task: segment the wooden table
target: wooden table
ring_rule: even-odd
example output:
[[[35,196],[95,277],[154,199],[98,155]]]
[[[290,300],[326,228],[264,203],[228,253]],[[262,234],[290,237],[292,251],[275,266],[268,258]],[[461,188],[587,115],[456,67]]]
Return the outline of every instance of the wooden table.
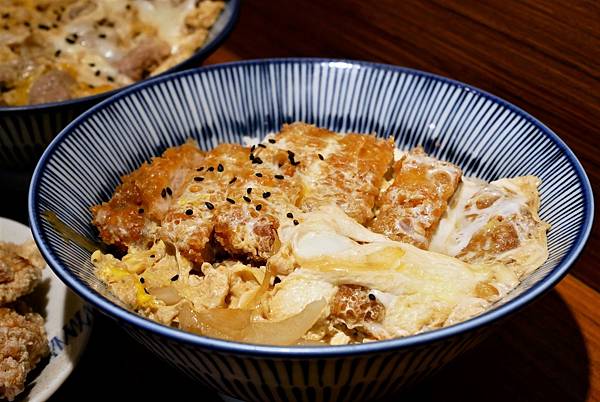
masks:
[[[224,45],[207,60],[206,64],[243,59],[288,56],[313,56],[371,60],[422,69],[469,83],[500,96],[530,112],[557,132],[576,153],[587,170],[596,194],[600,194],[600,140],[597,127],[600,117],[600,2],[596,1],[447,1],[253,0],[244,2],[238,26]],[[455,361],[438,375],[417,387],[402,400],[521,401],[600,401],[600,269],[597,262],[600,258],[600,232],[596,225],[586,249],[570,275],[554,290],[512,318],[494,335],[474,350]],[[213,400],[217,396],[191,382],[167,366],[122,333],[118,326],[100,316],[88,348],[75,372],[54,397],[52,401],[81,400],[80,391],[92,392],[97,400],[113,398],[117,387],[126,389],[118,399],[200,401]]]

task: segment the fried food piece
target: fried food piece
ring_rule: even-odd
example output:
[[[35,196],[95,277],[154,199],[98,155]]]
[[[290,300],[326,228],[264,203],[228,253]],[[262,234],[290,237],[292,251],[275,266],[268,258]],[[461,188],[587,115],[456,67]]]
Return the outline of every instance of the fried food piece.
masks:
[[[374,295],[369,292],[368,288],[357,285],[341,285],[334,297],[331,303],[331,315],[344,322],[350,327],[353,325],[369,321],[379,322],[383,321],[385,314],[385,308],[382,303],[378,301]]]
[[[187,182],[188,177],[194,169],[198,167],[203,159],[203,153],[194,142],[189,142],[183,145],[167,149],[161,157],[152,158],[151,163],[144,163],[140,168],[121,178],[122,183],[117,188],[112,198],[108,201],[91,208],[93,216],[92,222],[99,230],[100,236],[105,243],[116,246],[124,250],[131,244],[144,243],[154,238],[153,232],[156,226],[164,217],[173,202],[182,193]]]
[[[393,159],[393,140],[383,140],[371,135],[357,134],[340,134],[303,123],[294,123],[283,126],[282,130],[273,139],[275,143],[266,148],[257,149],[257,155],[264,159],[283,164],[282,168],[289,174],[295,174],[300,179],[302,191],[299,207],[306,211],[315,210],[324,205],[337,204],[350,216],[362,224],[373,218],[373,207],[386,173]]]
[[[215,245],[221,248],[231,255],[243,257],[258,261],[265,261],[274,251],[280,219],[287,219],[286,214],[300,211],[294,206],[299,196],[300,187],[294,177],[286,176],[284,171],[276,164],[263,161],[253,154],[251,149],[235,144],[221,144],[207,154],[201,166],[190,179],[183,193],[162,222],[161,235],[164,240],[173,244],[186,257],[198,264],[207,261],[211,261]],[[210,244],[213,239],[215,244]]]
[[[27,313],[22,315],[9,308],[0,308],[0,397],[7,398],[10,402],[23,390],[27,375],[36,365],[39,361],[49,353],[43,318],[38,313]]]
[[[464,178],[460,191],[454,199],[447,215],[440,224],[440,234],[436,233],[431,245],[432,250],[456,257],[466,262],[478,264],[501,264],[509,267],[520,278],[540,266],[548,257],[546,233],[550,225],[540,220],[538,213],[540,200],[538,191],[539,179],[533,176],[526,176],[499,180],[490,183]]]
[[[438,160],[425,154],[422,148],[416,148],[406,154],[394,164],[394,181],[379,198],[377,204],[379,211],[370,226],[373,231],[384,234],[394,240],[410,243],[422,249],[427,249],[431,238],[442,216],[446,210],[448,202],[458,187],[462,173],[460,169],[451,163]]]
[[[38,250],[33,241],[30,241],[19,245],[10,243],[0,242],[0,305],[2,305],[13,302],[22,296],[31,293],[40,280],[42,275],[42,270],[45,266],[45,262]]]

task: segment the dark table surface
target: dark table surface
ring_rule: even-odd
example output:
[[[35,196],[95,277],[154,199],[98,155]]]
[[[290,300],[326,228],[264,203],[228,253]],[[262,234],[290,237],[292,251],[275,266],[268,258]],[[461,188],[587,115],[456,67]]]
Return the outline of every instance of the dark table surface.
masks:
[[[307,56],[361,59],[400,65],[429,71],[469,83],[502,97],[528,111],[558,133],[575,152],[582,162],[596,191],[600,188],[600,144],[597,125],[600,118],[600,2],[579,0],[566,2],[549,0],[529,1],[444,1],[392,0],[366,1],[254,0],[244,2],[239,22],[231,37],[204,64],[210,64],[249,58]],[[452,363],[436,376],[419,385],[401,398],[407,401],[439,400],[486,401],[600,401],[600,272],[597,261],[600,257],[600,232],[596,224],[584,253],[569,275],[552,291],[508,320],[486,341]],[[84,400],[92,395],[94,400],[158,400],[207,401],[217,399],[217,395],[191,381],[168,366],[130,338],[111,319],[98,315],[89,344],[75,371],[50,401]],[[0,179],[4,187],[16,190],[10,206],[3,207],[3,216],[25,221],[27,178],[17,179],[4,177],[0,171]]]

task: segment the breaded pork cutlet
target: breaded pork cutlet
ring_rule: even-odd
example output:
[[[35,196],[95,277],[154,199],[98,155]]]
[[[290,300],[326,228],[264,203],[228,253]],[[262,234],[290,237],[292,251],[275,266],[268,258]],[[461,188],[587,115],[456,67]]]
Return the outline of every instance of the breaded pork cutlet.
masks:
[[[31,293],[40,280],[45,262],[32,240],[20,245],[10,243],[0,242],[0,305],[4,305],[8,303],[12,303],[20,297]]]
[[[266,160],[261,160],[253,153],[254,149],[235,144],[222,144],[207,153],[205,159],[197,167],[181,195],[170,209],[162,223],[161,236],[166,242],[173,244],[184,256],[197,263],[211,260],[215,244],[210,245],[211,239],[221,248],[231,255],[262,261],[272,255],[277,236],[276,232],[281,218],[298,210],[295,205],[298,198],[300,189],[297,180],[276,163]]]
[[[460,182],[462,172],[460,168],[451,163],[439,160],[433,157],[426,155],[422,148],[416,148],[401,157],[394,165],[394,175],[392,184],[381,194],[377,201],[378,214],[368,227],[374,231],[383,234],[394,240],[410,243],[422,249],[427,249],[434,232],[442,216],[447,208],[449,200],[455,192]]]
[[[301,187],[299,203],[300,208],[305,211],[315,210],[324,205],[336,204],[350,216],[360,223],[363,224],[373,217],[373,207],[386,173],[393,159],[394,144],[392,140],[383,140],[371,135],[349,133],[341,134],[303,123],[294,123],[289,125],[284,125],[280,133],[269,139],[274,142],[266,148],[257,149],[257,155],[264,159],[276,159],[279,163],[283,162],[287,170],[298,177]]]
[[[113,245],[125,251],[129,245],[142,243],[154,237],[154,231],[169,209],[172,203],[181,193],[191,170],[200,164],[203,158],[203,152],[192,142],[166,150],[162,156],[153,158],[150,163],[144,163],[140,168],[121,178],[122,183],[118,186],[110,200],[99,205],[92,207],[93,223],[99,230],[100,237],[106,244]]]
[[[95,223],[105,243],[118,245],[141,244],[160,238],[174,247],[185,257],[197,264],[212,261],[216,252],[225,252],[229,255],[262,263],[274,253],[278,244],[277,231],[281,221],[300,219],[301,212],[314,210],[323,205],[336,204],[360,223],[364,223],[373,217],[373,209],[384,175],[393,159],[393,142],[362,134],[339,134],[302,123],[283,126],[282,131],[261,144],[249,147],[233,144],[222,144],[203,155],[190,144],[169,150],[161,157],[125,177],[110,201],[92,208]],[[166,198],[157,196],[166,189]]]

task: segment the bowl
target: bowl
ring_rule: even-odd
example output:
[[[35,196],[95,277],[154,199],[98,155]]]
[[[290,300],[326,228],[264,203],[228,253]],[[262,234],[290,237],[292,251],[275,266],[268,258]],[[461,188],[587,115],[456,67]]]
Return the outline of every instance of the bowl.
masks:
[[[77,293],[107,315],[119,321],[130,335],[176,368],[226,396],[248,401],[283,400],[369,400],[393,393],[428,376],[482,339],[495,325],[547,291],[565,275],[581,251],[590,232],[593,215],[593,197],[587,175],[570,149],[549,129],[527,113],[505,101],[469,85],[427,73],[394,66],[355,61],[314,59],[273,59],[217,65],[160,77],[127,89],[87,111],[62,131],[46,150],[34,172],[29,195],[29,215],[35,239],[53,270]],[[168,147],[182,143],[191,136],[206,150],[221,142],[242,142],[243,136],[260,137],[298,119],[334,130],[394,135],[397,144],[404,147],[423,146],[427,152],[460,165],[466,174],[490,180],[529,173],[541,177],[541,217],[553,226],[548,235],[549,257],[544,265],[523,280],[518,287],[486,313],[456,325],[409,337],[357,345],[317,347],[282,347],[238,343],[199,336],[157,324],[123,308],[106,294],[106,289],[94,275],[89,252],[64,238],[46,218],[43,212],[52,211],[83,237],[96,240],[88,207],[109,198],[120,177]]]
[[[0,169],[25,172],[30,175],[32,170],[45,148],[52,140],[66,125],[83,112],[95,104],[122,90],[124,87],[91,96],[72,99],[59,102],[10,107],[0,107]],[[240,0],[227,0],[225,9],[209,31],[209,35],[203,46],[187,59],[169,69],[165,73],[181,70],[195,66],[208,57],[226,38],[233,28],[239,14]]]

